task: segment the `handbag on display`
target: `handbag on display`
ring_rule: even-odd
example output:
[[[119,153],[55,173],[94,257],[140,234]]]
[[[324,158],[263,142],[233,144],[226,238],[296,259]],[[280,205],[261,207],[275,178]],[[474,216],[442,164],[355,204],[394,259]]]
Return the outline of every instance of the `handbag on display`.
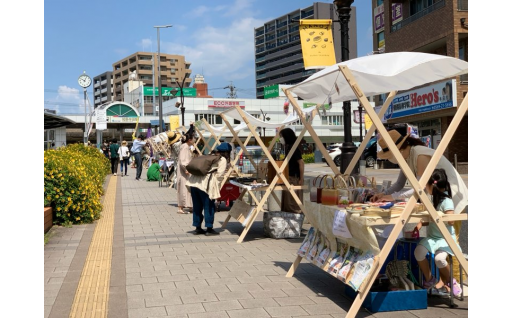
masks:
[[[352,192],[346,182],[344,178],[341,174],[337,174],[334,178],[335,182],[335,186],[337,193],[337,200],[336,204],[341,207],[346,206],[352,201]]]
[[[322,177],[326,175],[319,175],[313,179],[312,180],[310,184],[310,202],[317,202],[318,195],[318,190],[319,186],[321,188]],[[316,183],[319,182],[319,184]]]
[[[334,177],[330,175],[327,175],[323,178],[324,186],[321,192],[321,204],[324,205],[337,205],[338,201],[338,191],[335,187],[335,182]],[[332,185],[331,187],[327,181],[329,177],[332,181]]]

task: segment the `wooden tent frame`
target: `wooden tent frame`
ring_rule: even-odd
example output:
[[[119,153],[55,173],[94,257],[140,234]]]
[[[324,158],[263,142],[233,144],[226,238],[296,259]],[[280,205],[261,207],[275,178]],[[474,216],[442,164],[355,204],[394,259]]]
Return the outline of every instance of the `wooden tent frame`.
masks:
[[[210,134],[210,136],[206,139],[203,134],[205,131],[201,132],[199,128],[196,127],[196,132],[199,134],[200,138],[199,137],[196,143],[196,149],[198,149],[197,145],[198,145],[200,141],[203,141],[204,146],[202,150],[200,151],[198,150],[200,154],[204,154],[204,153],[207,147],[210,154],[211,152],[214,148],[222,142],[220,140],[222,135],[225,131],[227,127],[223,127],[221,132],[218,134],[216,134],[212,127],[207,121],[205,118],[201,118],[204,125]],[[214,143],[210,148],[209,143],[213,138]]]
[[[371,119],[373,123],[349,165],[344,173],[345,176],[350,175],[375,129],[379,132],[389,149],[397,160],[400,167],[414,190],[414,194],[407,202],[403,211],[399,217],[379,254],[375,259],[374,265],[363,283],[359,289],[346,317],[350,318],[355,317],[360,308],[383,265],[383,261],[387,259],[399,234],[410,219],[414,207],[419,199],[425,206],[431,219],[439,228],[442,234],[464,271],[468,274],[468,263],[462,252],[449,233],[444,221],[449,220],[467,220],[467,215],[455,215],[448,218],[440,217],[424,190],[428,180],[443,154],[468,109],[468,94],[464,98],[453,118],[419,181],[417,179],[391,138],[381,120],[397,91],[390,92],[386,101],[379,113],[375,112],[349,68],[345,65],[338,65],[339,70],[343,75],[357,98]],[[282,89],[299,115],[303,119],[296,100],[293,96],[290,89]],[[286,277],[292,277],[302,258],[298,256],[287,273]],[[333,168],[326,155],[324,149],[320,148],[330,167]],[[318,145],[318,136],[313,136],[314,131],[310,131],[316,144]],[[312,126],[304,122],[305,127],[309,131]]]
[[[234,106],[246,125],[250,132],[245,142],[242,142],[237,132],[235,132],[224,112],[220,114],[226,125],[233,135],[234,138],[240,146],[240,150],[237,154],[237,158],[243,152],[248,153],[246,146],[251,138],[254,137],[257,143],[262,149],[268,159],[268,164],[272,165],[276,171],[276,174],[271,182],[266,186],[251,190],[243,189],[239,198],[242,198],[248,192],[251,196],[256,204],[255,210],[251,213],[242,233],[236,243],[241,243],[244,239],[251,227],[258,214],[263,210],[263,205],[271,194],[280,205],[280,200],[273,190],[288,190],[307,218],[306,210],[299,198],[293,190],[303,189],[307,189],[307,186],[297,186],[291,185],[285,176],[284,171],[291,157],[297,148],[306,130],[302,130],[287,156],[285,156],[283,164],[279,167],[275,159],[271,155],[270,151],[277,141],[279,135],[274,136],[267,148],[251,122],[239,105]],[[222,226],[223,230],[227,225],[232,216],[229,213]],[[253,192],[255,191],[264,192],[260,200],[257,199]],[[311,122],[318,111],[314,110],[311,114],[310,120]],[[283,181],[285,185],[276,185],[279,178]],[[250,156],[249,159],[255,168],[257,166]],[[278,129],[282,129],[285,125],[284,124]]]

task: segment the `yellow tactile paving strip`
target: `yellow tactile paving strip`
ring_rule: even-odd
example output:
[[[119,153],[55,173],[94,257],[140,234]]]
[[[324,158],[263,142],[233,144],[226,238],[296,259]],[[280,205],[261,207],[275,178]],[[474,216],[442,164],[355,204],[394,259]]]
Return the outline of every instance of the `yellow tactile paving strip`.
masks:
[[[115,178],[110,178],[104,200],[103,205],[102,215],[96,226],[88,252],[70,313],[70,317],[107,317],[108,304],[113,240],[114,219],[116,192],[117,183]]]

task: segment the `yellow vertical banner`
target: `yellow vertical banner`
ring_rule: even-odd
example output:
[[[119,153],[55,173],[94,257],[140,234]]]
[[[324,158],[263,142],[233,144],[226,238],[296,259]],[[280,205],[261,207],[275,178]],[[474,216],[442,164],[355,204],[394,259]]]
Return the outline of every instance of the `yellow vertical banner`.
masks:
[[[305,20],[300,20],[299,29],[301,41],[301,45],[305,69],[315,69],[324,68],[336,64],[333,40],[333,36],[331,26],[333,21],[329,19],[315,20],[307,19]]]
[[[170,126],[169,130],[173,131],[178,129],[179,127],[179,115],[171,115],[173,116],[169,116],[169,120]]]
[[[364,118],[365,128],[367,130],[371,127],[373,123],[369,115],[368,114],[364,114]]]

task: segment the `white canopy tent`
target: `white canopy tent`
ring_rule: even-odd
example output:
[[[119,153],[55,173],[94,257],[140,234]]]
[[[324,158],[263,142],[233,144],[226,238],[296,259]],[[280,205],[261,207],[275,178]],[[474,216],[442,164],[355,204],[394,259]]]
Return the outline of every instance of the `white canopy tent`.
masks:
[[[314,74],[302,82],[287,89],[301,98],[310,102],[323,103],[330,95],[332,103],[357,99],[360,93],[356,94],[341,72],[339,67],[344,66],[350,70],[362,93],[366,96],[385,94],[394,91],[407,90],[428,83],[468,73],[468,63],[462,60],[446,56],[425,53],[401,52],[372,55],[358,58],[339,63]]]
[[[350,175],[365,146],[373,133],[377,129],[393,154],[415,192],[413,197],[409,199],[403,212],[399,217],[400,222],[396,222],[386,242],[377,256],[373,267],[361,286],[346,317],[355,317],[370,289],[393,246],[399,234],[411,216],[413,208],[419,199],[425,205],[430,216],[435,222],[466,273],[468,273],[468,265],[466,260],[449,233],[444,223],[439,221],[439,215],[429,199],[423,190],[426,184],[468,108],[468,94],[463,100],[424,172],[421,178],[417,180],[383,125],[381,119],[397,92],[452,77],[468,73],[468,63],[462,60],[451,57],[424,53],[400,52],[367,56],[347,61],[334,65],[314,74],[303,82],[283,90],[302,120],[304,118],[292,93],[305,100],[317,103],[322,103],[330,97],[332,102],[340,102],[348,100],[358,99],[373,122],[365,137],[344,174],[346,176]],[[389,95],[378,115],[370,105],[366,96],[371,96],[385,93]],[[299,255],[288,271],[287,277],[292,277],[302,258]],[[317,223],[312,215],[306,215],[313,226]],[[312,133],[312,126],[304,122],[306,129]],[[325,149],[320,148],[326,158]],[[312,136],[317,143],[318,137]]]

